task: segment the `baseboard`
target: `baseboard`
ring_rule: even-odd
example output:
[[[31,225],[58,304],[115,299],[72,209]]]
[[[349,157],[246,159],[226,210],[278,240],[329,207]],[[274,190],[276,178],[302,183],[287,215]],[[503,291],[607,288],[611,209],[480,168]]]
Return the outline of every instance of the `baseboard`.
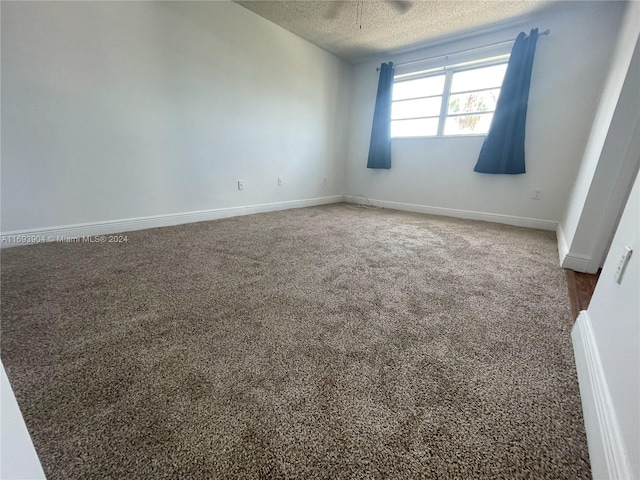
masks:
[[[591,261],[589,257],[573,254],[566,254],[561,260],[561,264],[562,268],[567,268],[573,270],[577,272],[588,273],[596,273],[589,271],[589,266]]]
[[[3,232],[0,236],[1,248],[54,241],[64,241],[64,239],[77,238],[111,234],[204,221],[281,210],[307,207],[340,202],[344,201],[342,195],[336,195],[325,197],[243,206],[160,215],[100,222],[96,222],[17,231]]]
[[[556,231],[559,259],[561,267],[573,270],[579,272],[588,272],[591,261],[591,257],[570,253],[567,241],[561,224],[558,224]]]
[[[593,478],[617,480],[633,478],[632,470],[609,391],[588,312],[583,310],[577,319],[572,332],[572,337],[584,416]]]
[[[544,230],[555,231],[558,224],[554,221],[545,220],[490,213],[421,205],[373,199],[367,199],[371,205],[392,209],[437,215],[498,223]],[[354,203],[362,197],[356,196],[344,195],[344,201]]]

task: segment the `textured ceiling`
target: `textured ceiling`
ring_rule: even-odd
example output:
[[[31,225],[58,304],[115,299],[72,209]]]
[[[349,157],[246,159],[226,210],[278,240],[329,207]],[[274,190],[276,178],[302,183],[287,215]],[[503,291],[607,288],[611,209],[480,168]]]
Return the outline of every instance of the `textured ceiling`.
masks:
[[[321,0],[248,1],[236,0],[239,4],[265,18],[347,61],[354,63],[371,55],[399,50],[427,42],[440,40],[477,29],[489,28],[512,22],[555,3],[550,0],[512,0],[508,1],[492,0],[419,0],[399,2],[380,0],[327,1]],[[402,11],[410,6],[407,12]]]

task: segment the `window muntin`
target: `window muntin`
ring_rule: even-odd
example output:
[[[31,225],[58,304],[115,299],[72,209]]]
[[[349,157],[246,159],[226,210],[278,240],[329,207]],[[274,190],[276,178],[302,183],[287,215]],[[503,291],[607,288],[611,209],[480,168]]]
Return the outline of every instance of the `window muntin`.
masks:
[[[445,75],[437,75],[420,78],[407,80],[394,81],[393,90],[393,100],[395,101],[409,99],[420,98],[432,96],[442,95],[442,93],[445,81]]]
[[[488,132],[493,116],[493,112],[485,113],[470,115],[466,115],[448,116],[445,121],[444,132],[444,136],[465,135],[469,135],[478,134],[478,132]]]
[[[442,96],[438,96],[436,97],[432,97],[416,99],[397,101],[392,104],[391,118],[395,120],[398,119],[405,119],[425,117],[439,117],[441,109]]]
[[[432,74],[424,71],[414,74],[402,74],[395,77],[393,88],[391,123],[391,138],[435,136],[482,135],[487,133],[492,119],[507,65],[508,54],[481,61],[476,61],[445,68],[445,73],[440,69],[434,69]]]
[[[453,94],[449,96],[448,114],[455,114],[479,112],[495,111],[495,108],[500,90],[499,88],[495,89],[484,90]]]

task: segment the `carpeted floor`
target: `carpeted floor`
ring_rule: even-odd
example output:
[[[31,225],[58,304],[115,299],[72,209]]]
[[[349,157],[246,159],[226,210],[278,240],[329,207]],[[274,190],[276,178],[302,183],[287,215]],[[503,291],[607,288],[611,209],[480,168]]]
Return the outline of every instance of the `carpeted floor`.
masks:
[[[128,244],[45,244],[2,250],[2,357],[48,479],[142,478],[457,479],[574,479],[591,477],[570,336],[571,316],[564,273],[558,264],[554,233],[494,224],[338,204],[128,233]]]

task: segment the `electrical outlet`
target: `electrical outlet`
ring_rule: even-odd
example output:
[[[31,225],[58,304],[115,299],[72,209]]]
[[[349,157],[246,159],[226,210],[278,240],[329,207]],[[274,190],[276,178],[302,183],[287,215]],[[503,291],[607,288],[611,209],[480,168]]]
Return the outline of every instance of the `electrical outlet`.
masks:
[[[621,284],[622,279],[623,275],[632,253],[631,247],[625,245],[624,251],[619,261],[615,274],[615,279],[618,284]]]
[[[542,191],[540,190],[534,190],[531,198],[535,200],[540,200],[541,198]]]
[[[324,177],[323,182],[324,186],[326,187],[328,185],[328,181],[327,177]]]
[[[237,182],[237,186],[238,190],[244,190],[244,181],[242,180],[238,180]]]
[[[283,178],[278,176],[277,181],[278,186],[282,186],[283,184]]]

